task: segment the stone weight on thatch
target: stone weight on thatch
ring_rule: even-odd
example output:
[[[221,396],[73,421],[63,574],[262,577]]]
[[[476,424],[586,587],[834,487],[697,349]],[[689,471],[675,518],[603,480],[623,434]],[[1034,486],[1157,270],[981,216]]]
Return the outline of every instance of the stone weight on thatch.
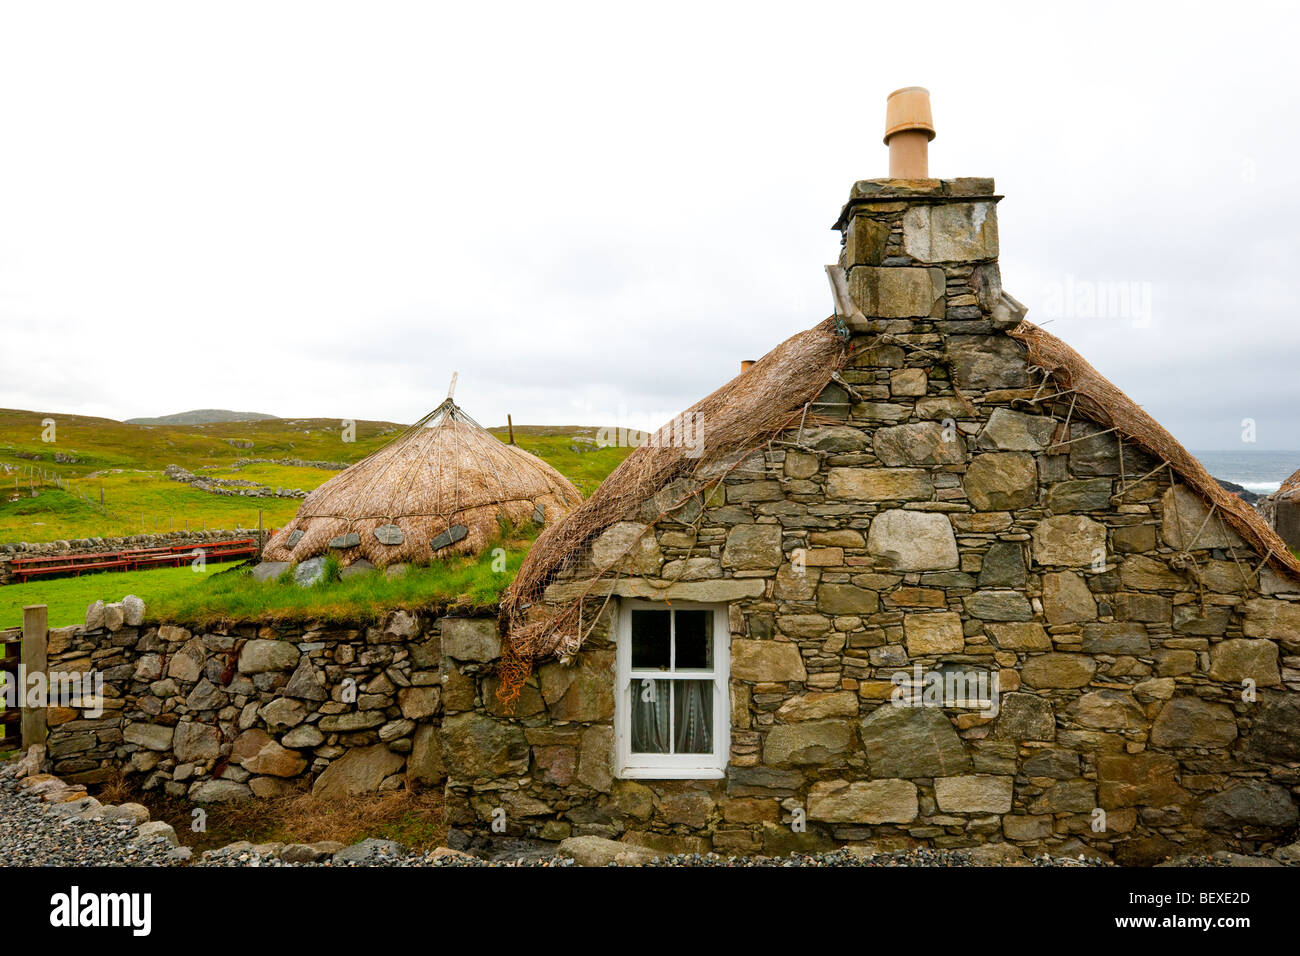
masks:
[[[431,549],[435,552],[439,551],[455,543],[464,539],[468,533],[468,529],[462,525],[457,525],[450,528],[445,532],[434,539],[431,543]]]
[[[405,536],[401,529],[395,524],[387,524],[377,527],[374,531],[374,536],[381,544],[392,546],[401,545],[405,541]]]
[[[365,559],[380,568],[407,563],[422,563],[454,553],[477,553],[499,535],[503,520],[518,527],[541,516],[562,517],[582,501],[575,487],[551,466],[515,446],[504,444],[472,420],[450,399],[374,454],[344,470],[307,496],[296,517],[267,542],[263,560],[304,562],[332,550],[346,550],[345,563]]]

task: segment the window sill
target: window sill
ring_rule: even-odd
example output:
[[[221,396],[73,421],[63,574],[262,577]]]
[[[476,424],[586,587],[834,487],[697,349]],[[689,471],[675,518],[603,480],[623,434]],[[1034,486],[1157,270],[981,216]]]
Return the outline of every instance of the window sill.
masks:
[[[716,768],[625,768],[618,772],[617,777],[621,779],[721,779],[725,777],[725,770]]]

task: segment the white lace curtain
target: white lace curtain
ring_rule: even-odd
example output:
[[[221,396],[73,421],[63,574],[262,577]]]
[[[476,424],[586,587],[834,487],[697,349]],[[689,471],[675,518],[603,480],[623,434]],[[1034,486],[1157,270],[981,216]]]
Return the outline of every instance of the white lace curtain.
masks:
[[[712,683],[706,680],[655,680],[652,685],[633,686],[632,751],[636,753],[712,753]]]

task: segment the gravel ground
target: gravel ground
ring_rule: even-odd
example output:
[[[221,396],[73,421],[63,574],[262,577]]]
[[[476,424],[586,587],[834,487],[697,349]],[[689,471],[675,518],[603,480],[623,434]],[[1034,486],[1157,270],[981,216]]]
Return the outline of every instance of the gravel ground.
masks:
[[[5,778],[0,784],[0,866],[110,866],[114,865],[157,866],[173,863],[167,856],[173,848],[165,842],[133,842],[136,826],[129,820],[96,822],[63,816],[50,805],[19,791],[14,781]]]
[[[918,849],[913,851],[868,855],[846,850],[813,854],[798,854],[785,857],[724,857],[713,854],[668,855],[646,864],[651,867],[710,867],[733,868],[771,867],[947,867],[976,865],[966,852]],[[331,861],[332,866],[368,866],[381,865],[411,867],[481,866],[496,867],[563,867],[576,865],[571,859],[557,856],[486,860],[467,855],[436,855],[432,853],[404,853],[399,849],[395,852],[374,851],[363,860]],[[230,853],[220,851],[210,854],[198,865],[213,866],[297,866],[271,856],[262,855],[250,849],[241,849]],[[1108,861],[1041,856],[1029,862],[1036,866],[1111,866]]]
[[[846,849],[814,854],[796,854],[786,857],[768,857],[724,858],[713,854],[701,855],[673,855],[645,864],[649,866],[694,867],[960,867],[986,865],[974,862],[969,851],[919,848],[906,851],[867,853]],[[1038,866],[1112,866],[1109,861],[1080,857],[1076,858],[1043,856],[1025,859],[1023,863]]]
[[[243,843],[213,851],[191,861],[189,849],[173,847],[165,837],[139,838],[134,821],[106,819],[107,808],[88,798],[68,803],[47,803],[24,789],[9,774],[0,773],[0,866],[151,866],[190,865],[235,867],[354,866],[443,867],[569,867],[575,862],[534,847],[502,851],[490,860],[444,848],[429,852],[409,852],[393,841],[369,839],[314,862],[289,862],[279,857],[280,845],[254,846]],[[920,848],[906,851],[873,853],[859,848],[784,857],[724,857],[713,854],[667,855],[644,865],[655,867],[958,867],[981,865],[978,855],[973,860],[971,851]],[[1208,867],[1279,865],[1271,860],[1220,853],[1182,858],[1176,865]],[[1112,866],[1108,860],[1043,856],[1018,861],[1021,866]]]

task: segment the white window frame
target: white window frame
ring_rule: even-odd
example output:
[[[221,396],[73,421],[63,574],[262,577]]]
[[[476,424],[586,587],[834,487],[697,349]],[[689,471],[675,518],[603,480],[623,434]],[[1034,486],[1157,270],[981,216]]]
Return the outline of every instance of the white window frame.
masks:
[[[620,601],[616,624],[616,672],[617,682],[615,699],[616,775],[623,779],[719,779],[725,776],[730,749],[730,631],[727,605],[677,601],[625,600]],[[713,728],[714,748],[711,754],[632,754],[631,749],[631,694],[635,691],[634,683],[644,679],[664,679],[664,671],[633,671],[631,664],[631,623],[633,610],[703,610],[712,612],[713,628]],[[700,679],[708,676],[708,671],[700,673]]]

